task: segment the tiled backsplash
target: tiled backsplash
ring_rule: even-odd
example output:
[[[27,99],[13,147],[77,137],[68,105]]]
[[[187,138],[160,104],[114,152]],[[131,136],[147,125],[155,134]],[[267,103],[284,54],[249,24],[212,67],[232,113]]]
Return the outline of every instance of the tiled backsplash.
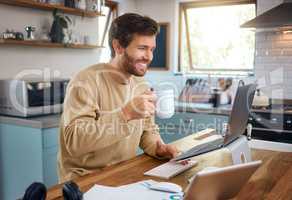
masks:
[[[273,98],[287,98],[292,99],[292,41],[292,34],[290,33],[284,34],[286,33],[279,32],[273,31],[275,32],[261,32],[256,34],[256,47],[255,66],[255,70],[256,78],[260,86],[267,95]]]
[[[256,78],[260,87],[262,87],[266,95],[273,98],[285,98],[292,99],[292,34],[284,34],[281,32],[260,32],[256,34],[256,44],[255,67],[255,72]],[[276,6],[282,3],[284,0],[257,0],[257,14],[259,15]]]

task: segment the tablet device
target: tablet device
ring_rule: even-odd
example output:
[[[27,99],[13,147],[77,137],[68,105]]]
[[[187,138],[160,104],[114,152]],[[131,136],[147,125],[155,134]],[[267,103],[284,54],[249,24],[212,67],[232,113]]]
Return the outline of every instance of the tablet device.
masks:
[[[235,197],[244,185],[261,164],[263,161],[254,161],[247,163],[241,164],[209,170],[203,170],[197,173],[189,185],[186,190],[185,196],[185,200],[223,200],[229,199]]]

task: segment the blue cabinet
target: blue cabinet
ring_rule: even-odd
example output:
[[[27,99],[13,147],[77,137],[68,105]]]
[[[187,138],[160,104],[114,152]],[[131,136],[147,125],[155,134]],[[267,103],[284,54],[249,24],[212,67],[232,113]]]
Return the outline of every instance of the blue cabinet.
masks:
[[[58,138],[58,128],[54,128],[40,129],[14,125],[6,124],[0,124],[0,195],[0,199],[7,200],[14,200],[21,197],[28,186],[33,182],[37,181],[42,182],[48,187],[56,184],[58,180],[57,173],[57,164]]]
[[[42,136],[43,144],[43,165],[44,183],[45,183],[47,187],[54,185],[58,183],[57,168],[57,154],[59,145],[58,143],[59,129],[57,128],[50,128],[48,129],[43,129],[43,138]]]
[[[228,116],[220,115],[205,114],[201,113],[180,112],[176,112],[174,116],[172,118],[168,119],[162,119],[156,118],[156,122],[159,126],[160,130],[160,134],[165,143],[169,143],[196,132],[203,130],[207,128],[211,128],[215,129],[220,132],[221,128],[222,130],[222,125],[228,121]]]

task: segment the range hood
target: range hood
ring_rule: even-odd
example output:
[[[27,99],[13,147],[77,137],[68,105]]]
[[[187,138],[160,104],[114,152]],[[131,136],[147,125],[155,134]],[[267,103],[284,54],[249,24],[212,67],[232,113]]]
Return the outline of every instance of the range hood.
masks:
[[[292,30],[292,0],[284,0],[281,4],[267,11],[253,19],[241,25],[241,28],[255,28],[261,30],[261,29],[282,30]]]

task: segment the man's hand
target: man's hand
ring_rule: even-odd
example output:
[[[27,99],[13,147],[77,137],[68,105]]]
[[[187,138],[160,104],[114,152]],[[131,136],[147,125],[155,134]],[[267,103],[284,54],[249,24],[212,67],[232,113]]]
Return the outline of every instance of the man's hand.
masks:
[[[129,101],[123,109],[122,107],[122,111],[127,121],[129,121],[135,119],[141,119],[149,117],[155,114],[155,105],[157,97],[156,96],[154,92],[150,91],[147,91],[142,94],[133,98],[130,102]]]
[[[167,144],[163,144],[161,140],[157,141],[156,154],[157,156],[162,157],[168,158],[171,159],[175,157],[176,157],[179,152],[177,148],[174,146]]]

